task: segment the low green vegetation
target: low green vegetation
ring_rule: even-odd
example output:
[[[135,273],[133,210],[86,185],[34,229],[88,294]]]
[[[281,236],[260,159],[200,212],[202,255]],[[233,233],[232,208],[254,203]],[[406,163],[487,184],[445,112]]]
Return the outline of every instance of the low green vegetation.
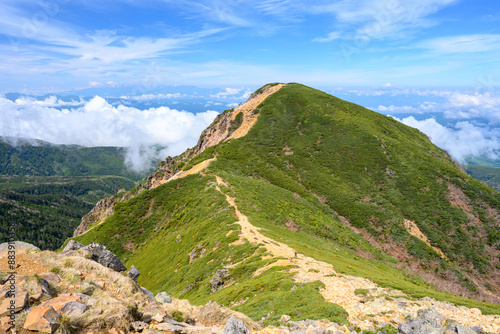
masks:
[[[275,309],[284,313],[274,312],[267,321],[276,322],[283,313],[290,314],[294,319],[306,319],[318,314],[333,321],[344,322],[347,314],[340,306],[325,302],[319,291],[320,285],[316,283],[297,284],[298,288],[294,293],[292,274],[281,272],[277,266],[254,278],[253,272],[275,260],[263,260],[264,248],[249,243],[231,244],[238,239],[239,225],[235,224],[234,208],[230,207],[223,195],[215,189],[215,178],[211,176],[190,175],[142,193],[126,202],[117,204],[114,215],[107,218],[106,222],[75,239],[85,244],[92,242],[102,243],[124,260],[127,266],[133,264],[142,272],[138,282],[155,293],[166,291],[177,298],[186,298],[195,304],[204,304],[210,300],[230,306],[237,300],[248,300],[235,308],[258,320]],[[228,286],[222,290],[213,293],[210,282],[216,271],[226,267],[230,270],[221,287]]]

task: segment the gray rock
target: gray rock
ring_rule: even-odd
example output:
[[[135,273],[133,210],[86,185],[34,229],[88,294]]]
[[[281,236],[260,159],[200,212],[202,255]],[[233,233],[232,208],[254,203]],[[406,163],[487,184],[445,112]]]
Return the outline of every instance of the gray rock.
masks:
[[[210,283],[212,288],[211,291],[213,293],[221,289],[224,284],[224,278],[228,276],[230,271],[226,268],[221,269],[217,270],[213,277],[209,282]]]
[[[83,248],[84,246],[83,244],[79,242],[74,240],[70,240],[66,245],[62,251],[62,253],[65,253],[73,250],[77,250]]]
[[[478,334],[482,334],[485,333],[485,332],[481,326],[471,326],[473,327],[469,327],[473,330]]]
[[[87,250],[91,253],[91,259],[107,267],[119,272],[125,271],[127,269],[116,255],[115,255],[110,251],[103,245],[93,242],[88,245],[83,247],[82,249]]]
[[[24,242],[20,241],[14,241],[12,244],[15,248],[16,251],[23,251],[29,249],[40,250],[39,248],[29,243]],[[5,243],[0,244],[0,252],[4,252],[9,250],[9,242],[5,242]]]
[[[146,296],[148,296],[148,297],[151,302],[155,301],[154,295],[150,291],[143,287],[140,287],[142,291],[143,291]]]
[[[53,292],[47,280],[40,278],[40,283],[42,291],[42,293],[47,294],[45,295],[52,296],[53,294]]]
[[[137,283],[138,278],[140,275],[140,271],[133,265],[132,265],[127,275],[130,278],[135,282]]]
[[[148,328],[148,324],[144,322],[140,321],[136,321],[131,323],[131,327],[134,331],[139,332],[146,328]]]
[[[79,317],[84,313],[87,308],[87,305],[80,303],[76,301],[72,301],[67,303],[60,309],[60,312],[69,316],[70,317],[74,318]]]
[[[432,326],[436,328],[440,327],[445,323],[446,319],[444,316],[443,316],[433,308],[430,308],[426,309],[418,310],[417,314],[417,318],[422,319],[423,319],[426,324],[430,324]]]
[[[239,320],[233,316],[231,316],[231,317],[227,322],[225,327],[223,331],[223,334],[248,334],[250,333],[241,320]]]
[[[462,325],[458,325],[457,324],[456,329],[457,334],[477,334],[476,331],[469,327],[467,327]]]
[[[165,292],[160,292],[160,293],[156,295],[155,300],[160,303],[164,304],[165,303],[171,303],[171,297]]]

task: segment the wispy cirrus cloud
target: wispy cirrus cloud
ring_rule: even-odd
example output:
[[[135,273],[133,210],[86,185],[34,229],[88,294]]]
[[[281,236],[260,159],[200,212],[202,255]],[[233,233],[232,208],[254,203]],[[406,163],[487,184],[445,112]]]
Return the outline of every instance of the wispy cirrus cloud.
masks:
[[[316,14],[330,14],[334,16],[335,20],[334,24],[336,32],[341,30],[343,38],[354,38],[356,35],[367,36],[372,39],[381,39],[397,37],[400,38],[417,29],[432,27],[440,22],[435,19],[430,18],[431,15],[448,6],[457,2],[459,0],[433,0],[411,1],[361,0],[342,0],[334,3],[311,4],[310,11]]]
[[[418,42],[414,47],[418,48],[427,49],[439,53],[449,54],[450,53],[473,53],[486,52],[496,50],[500,50],[500,34],[472,34],[470,35],[446,36],[429,39]]]

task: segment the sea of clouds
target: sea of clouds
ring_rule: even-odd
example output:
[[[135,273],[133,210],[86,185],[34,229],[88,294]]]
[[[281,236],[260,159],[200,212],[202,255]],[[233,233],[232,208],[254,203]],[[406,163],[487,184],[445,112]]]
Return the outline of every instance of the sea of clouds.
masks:
[[[81,99],[77,101],[64,101],[53,96],[41,100],[29,97],[22,97],[12,100],[0,96],[0,135],[5,136],[37,139],[56,144],[75,144],[85,146],[108,146],[127,147],[126,162],[129,167],[136,171],[143,171],[149,169],[153,161],[180,154],[187,148],[195,145],[201,133],[213,120],[219,112],[210,110],[195,114],[190,112],[163,107],[150,108],[141,110],[133,107],[121,105],[113,105],[100,96],[96,96],[87,101]],[[164,148],[158,150],[154,146]]]
[[[427,135],[436,145],[445,150],[459,163],[464,164],[468,158],[482,157],[493,160],[500,160],[500,92],[494,90],[484,91],[466,91],[431,89],[405,88],[397,88],[387,85],[386,87],[374,89],[337,89],[333,93],[341,98],[349,100],[368,107],[373,110],[392,117],[405,124],[418,129]]]

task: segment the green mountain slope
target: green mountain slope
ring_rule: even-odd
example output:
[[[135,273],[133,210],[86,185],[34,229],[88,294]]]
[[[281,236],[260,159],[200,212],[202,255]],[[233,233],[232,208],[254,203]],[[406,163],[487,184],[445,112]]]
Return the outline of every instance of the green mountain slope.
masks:
[[[8,228],[11,222],[16,224],[16,239],[31,243],[43,249],[57,249],[73,232],[80,222],[82,216],[88,213],[99,200],[116,193],[121,189],[129,189],[135,186],[137,181],[144,177],[145,173],[141,174],[128,170],[124,162],[124,148],[110,147],[98,147],[88,148],[77,146],[56,145],[40,141],[31,141],[23,139],[1,138],[0,143],[0,243],[9,239]]]
[[[500,314],[500,305],[478,302],[464,297],[498,303],[500,294],[500,230],[498,222],[500,194],[465,174],[446,153],[431,143],[425,135],[390,118],[308,87],[289,83],[242,117],[257,120],[244,137],[232,136],[252,122],[241,121],[240,110],[230,110],[223,114],[203,133],[197,146],[171,161],[168,173],[160,170],[152,177],[155,181],[168,179],[178,169],[184,169],[165,184],[135,189],[115,205],[114,214],[76,239],[84,243],[95,241],[103,243],[129,264],[134,264],[143,274],[138,281],[155,292],[163,290],[196,303],[214,300],[244,312],[257,320],[269,314],[268,321],[275,321],[285,312],[295,319],[316,318],[345,319],[347,313],[337,305],[325,301],[321,293],[328,275],[320,281],[302,282],[294,281],[293,268],[300,267],[301,256],[296,260],[271,254],[272,244],[256,234],[257,245],[249,235],[243,243],[235,232],[246,233],[237,222],[242,215],[266,237],[275,240],[282,248],[291,247],[304,256],[332,264],[338,273],[369,278],[380,286],[395,288],[416,298],[427,296],[481,309],[486,314]],[[213,291],[212,277],[223,267],[229,270],[221,290]],[[223,194],[234,199],[234,206],[226,199]],[[202,171],[199,167],[205,161],[208,166]],[[184,176],[188,170],[199,174]]]

